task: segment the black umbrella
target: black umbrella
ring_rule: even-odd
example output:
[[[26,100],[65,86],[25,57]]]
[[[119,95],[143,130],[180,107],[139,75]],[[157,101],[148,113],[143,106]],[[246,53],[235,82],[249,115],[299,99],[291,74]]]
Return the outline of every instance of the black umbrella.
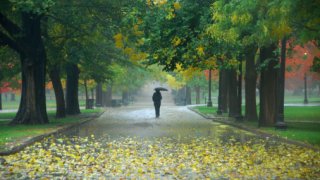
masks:
[[[157,87],[153,89],[156,91],[167,91],[169,90],[163,87]]]

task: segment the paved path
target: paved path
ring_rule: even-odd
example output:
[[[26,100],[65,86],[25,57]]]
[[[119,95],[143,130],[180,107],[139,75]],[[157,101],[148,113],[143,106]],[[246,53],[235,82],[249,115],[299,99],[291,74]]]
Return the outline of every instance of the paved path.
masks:
[[[226,138],[225,136],[241,137],[243,139],[251,133],[243,131],[205,119],[197,114],[187,109],[187,107],[170,106],[166,107],[161,107],[161,113],[160,118],[155,118],[155,115],[153,107],[133,107],[112,108],[108,110],[99,118],[75,130],[71,135],[88,136],[94,133],[96,137],[107,136],[116,138],[119,137],[161,137],[165,136],[178,138],[184,136],[202,137],[201,136],[214,138],[215,137]]]
[[[191,111],[185,106],[174,106],[171,90],[167,86],[156,83],[151,83],[143,87],[137,96],[134,104],[129,106],[117,108],[107,108],[105,113],[100,118],[77,129],[71,135],[88,136],[94,134],[98,137],[102,136],[117,137],[161,137],[165,136],[170,137],[176,137],[178,138],[184,136],[199,137],[203,136],[213,138],[226,138],[232,136],[243,139],[244,140],[250,133],[228,126],[208,120]],[[151,98],[153,93],[153,88],[159,86],[163,86],[169,89],[168,91],[161,92],[163,97],[162,105],[160,109],[160,118],[155,118],[155,112]]]

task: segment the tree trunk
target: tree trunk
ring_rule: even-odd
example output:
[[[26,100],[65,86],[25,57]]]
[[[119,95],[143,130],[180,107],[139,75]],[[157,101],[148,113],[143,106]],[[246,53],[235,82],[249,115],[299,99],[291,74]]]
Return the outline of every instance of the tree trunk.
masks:
[[[186,86],[186,105],[190,105],[192,103],[191,98],[191,88],[188,86]]]
[[[94,99],[94,89],[92,87],[91,92],[91,99]]]
[[[222,71],[220,68],[219,75],[219,80],[218,84],[219,82],[218,95],[218,104],[217,115],[222,115],[222,90],[223,92],[222,85]]]
[[[260,51],[260,58],[261,64],[266,64],[265,69],[264,67],[261,71],[260,88],[260,107],[259,122],[259,126],[270,126],[274,125],[276,119],[277,111],[277,78],[278,70],[274,67],[278,64],[278,60],[277,57],[274,53],[275,49],[276,51],[277,45],[275,44],[269,45],[271,46],[261,48]]]
[[[84,80],[84,84],[85,94],[85,102],[86,106],[85,104],[86,107],[84,108],[89,109],[90,108],[89,105],[89,101],[88,103],[89,99],[88,90],[87,86],[87,82],[88,81]]]
[[[102,106],[105,107],[106,106],[107,94],[107,90],[102,90]]]
[[[66,110],[67,114],[71,115],[80,114],[79,102],[78,97],[78,88],[79,74],[79,70],[76,64],[70,63],[68,63],[66,67],[67,69],[67,76],[66,91],[67,89],[66,96]]]
[[[284,37],[281,42],[281,50],[280,63],[280,67],[278,76],[277,89],[277,107],[276,124],[276,128],[279,129],[286,129],[287,126],[286,125],[284,121],[284,103],[285,85],[285,71],[286,53],[286,47],[287,41],[285,37]]]
[[[22,16],[23,36],[21,39],[22,52],[20,52],[21,65],[22,69],[22,90],[20,104],[18,111],[15,117],[11,122],[11,124],[40,124],[49,123],[46,110],[45,85],[45,78],[46,56],[44,46],[41,37],[40,19],[40,15],[37,15],[29,13],[23,13]]]
[[[122,94],[122,102],[124,105],[128,105],[129,101],[129,93],[127,91],[123,91]]]
[[[222,69],[221,70],[221,83],[219,83],[219,87],[221,84],[221,91],[222,89],[221,96],[221,109],[222,113],[227,113],[228,111],[228,98],[229,100],[228,96],[229,92],[228,94],[229,89],[228,87],[229,77],[227,71],[228,70]]]
[[[100,83],[98,83],[96,87],[96,107],[102,107],[102,84]]]
[[[245,119],[251,121],[257,121],[258,119],[257,111],[256,106],[256,88],[257,82],[256,84],[257,75],[255,67],[255,60],[256,48],[251,48],[248,52],[247,50],[246,59],[246,65],[245,84]]]
[[[111,85],[107,85],[106,100],[106,105],[107,107],[111,107],[112,105],[112,86]]]
[[[56,103],[56,118],[62,118],[66,117],[66,111],[64,94],[62,85],[60,75],[60,70],[58,66],[57,65],[53,65],[49,73],[50,79],[51,79],[55,95]]]
[[[200,86],[196,86],[195,88],[196,94],[196,104],[200,104]]]
[[[228,86],[229,92],[228,90],[229,98],[229,103],[228,101],[229,107],[229,117],[236,117],[238,112],[238,107],[237,84],[237,77],[236,70],[234,69],[229,69],[231,70],[227,70],[229,75],[229,81]]]
[[[240,57],[239,71],[237,83],[237,120],[241,120],[243,119],[242,112],[242,57]]]

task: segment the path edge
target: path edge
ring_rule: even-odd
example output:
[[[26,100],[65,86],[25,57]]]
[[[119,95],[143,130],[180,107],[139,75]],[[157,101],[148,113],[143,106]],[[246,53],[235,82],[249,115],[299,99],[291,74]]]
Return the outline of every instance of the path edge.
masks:
[[[20,144],[13,147],[8,150],[2,151],[0,151],[0,156],[6,156],[11,155],[17,153],[21,151],[28,146],[43,139],[52,135],[56,135],[60,133],[66,132],[68,130],[72,129],[89,122],[98,118],[104,113],[105,113],[105,110],[103,110],[103,111],[96,114],[91,117],[84,117],[82,121],[81,119],[80,122],[70,124],[63,126],[60,128],[51,132],[35,136],[25,141],[24,141]]]
[[[187,106],[187,107],[189,110],[194,112],[206,119],[216,122],[232,126],[242,130],[244,130],[255,134],[262,138],[266,139],[270,138],[281,142],[284,143],[295,145],[302,147],[308,148],[316,151],[320,151],[320,147],[317,147],[310,144],[305,143],[300,141],[294,140],[289,139],[263,131],[255,129],[236,123],[233,122],[229,119],[234,119],[230,117],[211,117],[204,114],[191,107],[193,106]]]

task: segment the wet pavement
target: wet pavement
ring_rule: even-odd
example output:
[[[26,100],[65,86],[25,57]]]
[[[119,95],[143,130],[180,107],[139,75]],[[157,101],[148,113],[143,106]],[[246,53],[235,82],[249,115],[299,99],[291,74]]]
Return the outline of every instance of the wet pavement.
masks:
[[[191,111],[185,106],[175,106],[173,100],[171,93],[171,89],[168,86],[155,82],[144,86],[135,97],[135,102],[129,106],[123,106],[119,108],[107,108],[104,114],[99,118],[78,128],[74,129],[74,131],[68,133],[69,137],[74,135],[82,137],[90,136],[92,133],[96,137],[107,136],[111,138],[124,137],[139,137],[143,138],[154,137],[170,137],[179,138],[188,136],[189,137],[201,137],[218,138],[224,134],[229,134],[232,136],[244,138],[247,136],[251,136],[254,134],[208,120],[197,114]],[[155,110],[153,106],[152,97],[154,87],[164,87],[168,89],[168,91],[161,91],[162,97],[162,104],[160,110],[160,118],[155,118]]]
[[[156,137],[172,137],[176,138],[187,137],[198,137],[219,138],[225,134],[236,137],[240,137],[247,140],[246,136],[253,136],[253,134],[225,125],[208,120],[197,114],[191,111],[186,106],[173,106],[161,107],[160,118],[155,118],[154,108],[150,107],[132,106],[106,109],[106,112],[99,118],[75,129],[71,132],[68,132],[67,135],[85,137],[93,134],[97,137],[103,137],[108,136],[109,138],[128,137],[137,137],[141,138]]]

